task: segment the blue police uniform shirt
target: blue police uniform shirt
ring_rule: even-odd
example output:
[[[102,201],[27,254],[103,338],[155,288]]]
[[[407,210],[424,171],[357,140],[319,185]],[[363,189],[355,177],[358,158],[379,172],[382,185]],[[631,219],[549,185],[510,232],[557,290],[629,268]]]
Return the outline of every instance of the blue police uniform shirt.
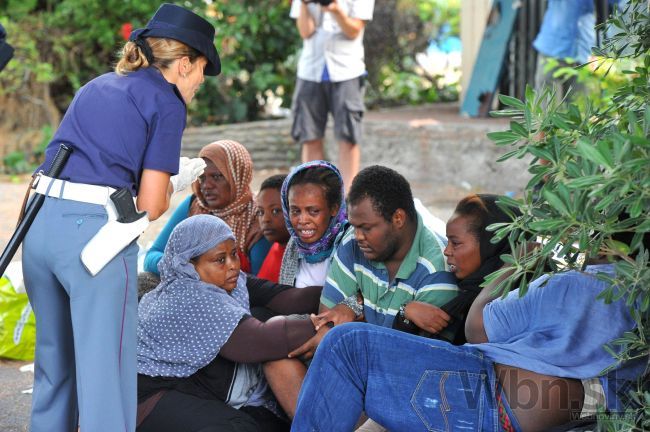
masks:
[[[57,131],[45,152],[45,162],[39,169],[48,170],[61,142],[69,143],[73,147],[73,152],[59,178],[73,182],[107,186],[117,188],[128,187],[133,195],[137,195],[142,169],[148,169],[177,174],[180,154],[182,134],[186,124],[186,106],[176,86],[168,83],[157,68],[142,68],[123,77],[112,72],[102,75],[89,82],[77,92]]]

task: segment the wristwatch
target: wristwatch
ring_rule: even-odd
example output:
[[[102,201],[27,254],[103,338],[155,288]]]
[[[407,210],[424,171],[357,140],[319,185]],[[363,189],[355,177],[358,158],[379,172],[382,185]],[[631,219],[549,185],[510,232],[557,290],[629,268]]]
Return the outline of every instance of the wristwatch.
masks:
[[[400,317],[405,324],[410,324],[410,320],[406,318],[405,313],[405,308],[407,303],[403,303],[399,308],[398,313]]]

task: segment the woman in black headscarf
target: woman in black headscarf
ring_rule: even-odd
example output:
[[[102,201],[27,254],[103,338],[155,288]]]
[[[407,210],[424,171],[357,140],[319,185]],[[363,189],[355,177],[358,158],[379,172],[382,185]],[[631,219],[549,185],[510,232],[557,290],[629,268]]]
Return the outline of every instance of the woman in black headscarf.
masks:
[[[494,233],[486,228],[492,224],[512,222],[512,218],[497,206],[498,195],[481,194],[467,196],[458,203],[454,213],[447,223],[447,232],[448,244],[444,251],[450,271],[454,273],[458,279],[459,295],[441,308],[452,318],[450,325],[464,326],[466,316],[472,303],[482,289],[481,285],[486,277],[503,266],[501,255],[510,253],[510,247],[507,237],[495,243],[492,241]],[[465,342],[464,331],[459,331],[453,344],[461,344]]]

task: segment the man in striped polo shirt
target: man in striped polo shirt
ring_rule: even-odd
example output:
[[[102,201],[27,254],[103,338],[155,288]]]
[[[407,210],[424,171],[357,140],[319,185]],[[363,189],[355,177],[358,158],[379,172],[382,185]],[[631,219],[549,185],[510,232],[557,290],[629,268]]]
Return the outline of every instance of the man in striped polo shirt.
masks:
[[[354,180],[347,198],[350,227],[338,248],[331,264],[321,298],[321,313],[316,320],[318,334],[304,345],[293,352],[292,356],[303,355],[308,358],[329,328],[326,323],[336,324],[357,320],[363,315],[366,322],[416,333],[438,334],[442,339],[453,340],[456,331],[463,331],[457,325],[448,327],[450,317],[440,308],[458,294],[455,276],[446,270],[446,262],[443,254],[445,240],[423,224],[421,217],[416,211],[409,183],[402,175],[387,167],[371,166],[361,171]]]

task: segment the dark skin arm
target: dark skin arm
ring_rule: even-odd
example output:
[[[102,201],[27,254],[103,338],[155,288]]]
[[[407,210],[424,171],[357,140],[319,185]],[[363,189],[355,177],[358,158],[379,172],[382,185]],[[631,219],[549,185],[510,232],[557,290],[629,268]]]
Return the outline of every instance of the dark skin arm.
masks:
[[[422,302],[416,301],[411,301],[404,306],[405,318],[409,320],[416,328],[434,334],[438,333],[447,327],[451,318],[447,313],[437,306]]]
[[[466,338],[469,343],[482,343],[489,342],[485,331],[483,319],[483,310],[486,305],[493,300],[499,297],[499,293],[492,293],[497,284],[504,280],[514,272],[514,268],[512,271],[505,273],[491,284],[483,288],[472,304],[468,313],[465,326],[465,334]]]
[[[321,295],[322,287],[318,286],[312,286],[303,288],[291,288],[280,293],[273,298],[266,306],[270,309],[278,313],[285,315],[296,313],[311,313],[315,312]]]
[[[219,355],[232,361],[246,363],[254,363],[285,358],[288,352],[310,339],[314,334],[314,329],[309,320],[288,320],[284,317],[274,317],[265,322],[261,322],[254,318],[250,317],[243,319],[220,350]]]
[[[353,310],[345,304],[338,304],[329,310],[323,305],[321,303],[319,310],[322,310],[317,316],[312,314],[311,319],[314,325],[316,331],[330,323],[334,326],[347,322],[354,322],[356,317]],[[321,309],[325,307],[325,310]]]
[[[287,357],[294,358],[300,358],[304,360],[307,360],[312,358],[320,342],[325,335],[331,328],[327,325],[321,325],[315,335],[304,343],[304,344],[290,352]],[[330,309],[321,303],[319,309],[319,313],[322,313]],[[342,306],[347,308],[347,306],[341,305]]]
[[[296,288],[291,286],[276,283],[248,274],[246,283],[249,293],[250,307],[258,307],[262,306],[277,314],[286,315],[292,314],[313,313],[317,311],[319,303],[322,287],[318,286],[313,286],[301,288]]]

